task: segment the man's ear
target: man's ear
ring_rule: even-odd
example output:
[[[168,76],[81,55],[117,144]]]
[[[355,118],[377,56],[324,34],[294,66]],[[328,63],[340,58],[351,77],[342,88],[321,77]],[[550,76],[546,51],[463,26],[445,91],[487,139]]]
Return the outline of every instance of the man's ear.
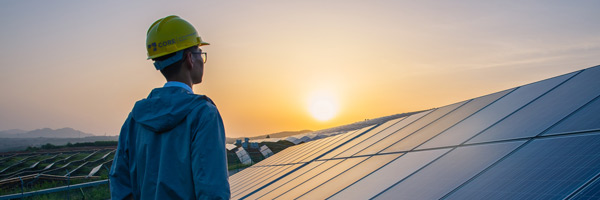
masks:
[[[193,66],[192,53],[188,52],[186,52],[185,55],[186,60],[184,61],[188,64],[188,68],[191,69],[192,69]]]

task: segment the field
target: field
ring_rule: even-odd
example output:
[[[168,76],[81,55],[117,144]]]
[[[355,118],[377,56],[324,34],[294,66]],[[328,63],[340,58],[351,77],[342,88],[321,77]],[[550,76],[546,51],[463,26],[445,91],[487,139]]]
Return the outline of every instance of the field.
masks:
[[[17,194],[64,186],[103,180],[107,180],[110,167],[115,154],[116,142],[97,142],[93,143],[82,143],[68,144],[63,146],[43,145],[41,147],[29,148],[25,151],[0,154],[0,196],[13,194]],[[110,199],[110,192],[108,184],[103,184],[92,187],[87,187],[27,197],[22,199]],[[228,168],[234,172],[252,166],[241,164],[234,151],[228,151]],[[276,153],[294,144],[285,140],[278,142],[265,142],[260,144],[268,146],[275,154]],[[248,151],[254,163],[265,159],[257,149],[249,149]]]

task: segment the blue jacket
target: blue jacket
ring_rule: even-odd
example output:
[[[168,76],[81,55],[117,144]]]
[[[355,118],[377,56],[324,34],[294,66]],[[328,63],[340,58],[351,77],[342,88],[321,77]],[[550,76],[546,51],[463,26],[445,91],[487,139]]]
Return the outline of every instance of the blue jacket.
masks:
[[[122,127],[116,152],[109,176],[112,199],[123,199],[131,195],[136,199],[230,199],[223,121],[215,105],[208,97],[193,94],[180,87],[164,87],[154,89],[146,99],[138,101]]]

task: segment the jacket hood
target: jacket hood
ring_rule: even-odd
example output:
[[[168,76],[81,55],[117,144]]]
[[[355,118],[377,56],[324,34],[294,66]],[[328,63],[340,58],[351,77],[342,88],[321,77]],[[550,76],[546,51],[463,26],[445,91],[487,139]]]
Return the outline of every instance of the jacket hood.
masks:
[[[137,102],[136,103],[132,111],[132,116],[134,120],[153,132],[161,133],[172,129],[185,119],[190,112],[207,100],[212,103],[206,96],[193,94],[182,88],[175,87],[154,88],[148,97]]]

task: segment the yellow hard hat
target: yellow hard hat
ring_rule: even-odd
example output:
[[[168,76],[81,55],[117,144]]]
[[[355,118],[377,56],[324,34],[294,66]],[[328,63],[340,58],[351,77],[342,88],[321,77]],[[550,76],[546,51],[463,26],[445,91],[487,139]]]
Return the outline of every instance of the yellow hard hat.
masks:
[[[147,48],[148,59],[152,59],[173,53],[194,46],[198,46],[209,45],[209,43],[202,41],[195,28],[187,21],[175,15],[172,15],[158,20],[152,24],[147,32],[147,38],[146,42]]]

